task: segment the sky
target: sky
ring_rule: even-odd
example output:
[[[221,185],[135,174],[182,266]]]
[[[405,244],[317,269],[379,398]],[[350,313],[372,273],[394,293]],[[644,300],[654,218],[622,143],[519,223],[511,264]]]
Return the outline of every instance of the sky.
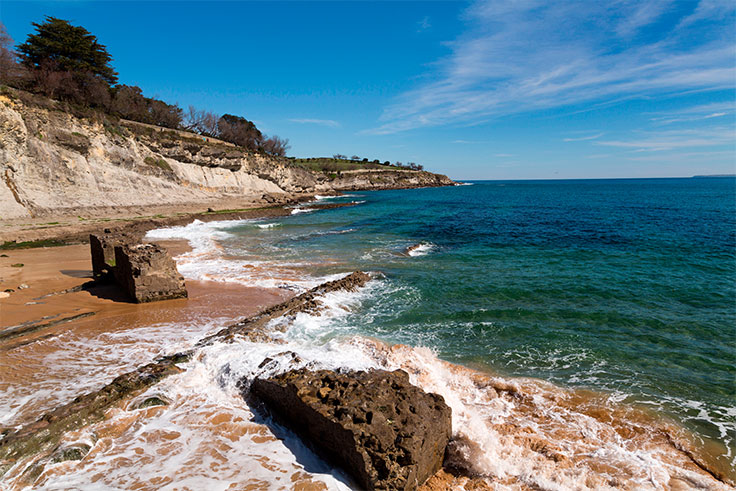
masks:
[[[480,0],[472,2],[368,1],[226,2],[0,1],[0,20],[18,45],[48,15],[66,19],[91,31],[110,52],[121,83],[140,86],[146,94],[182,106],[240,115],[254,121],[264,133],[290,139],[289,156],[329,156],[336,154],[424,164],[425,168],[458,179],[539,179],[682,176],[736,173],[736,3],[731,0],[612,0],[608,1]]]

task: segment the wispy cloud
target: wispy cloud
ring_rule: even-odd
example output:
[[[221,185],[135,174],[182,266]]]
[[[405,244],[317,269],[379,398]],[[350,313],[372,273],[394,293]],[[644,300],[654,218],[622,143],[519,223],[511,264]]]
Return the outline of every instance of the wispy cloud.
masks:
[[[678,151],[676,152],[668,153],[664,155],[660,154],[654,155],[636,155],[627,157],[627,160],[642,162],[660,162],[664,161],[671,162],[695,162],[700,163],[707,162],[711,162],[716,159],[728,159],[734,156],[732,151],[716,151],[694,152],[684,152]]]
[[[580,137],[572,137],[564,138],[563,141],[566,142],[574,142],[585,141],[594,140],[599,138],[605,134],[601,132],[596,134]]]
[[[453,54],[431,66],[436,72],[427,74],[427,82],[399,96],[383,113],[381,126],[370,131],[377,134],[391,133],[421,127],[448,124],[471,124],[502,115],[530,110],[598,103],[624,98],[734,87],[736,72],[733,61],[734,43],[732,33],[736,4],[718,0],[701,0],[697,3],[671,0],[649,0],[612,2],[545,0],[480,0],[465,11],[468,31],[449,45]]]
[[[336,128],[342,126],[338,121],[326,119],[301,118],[300,118],[289,119],[290,122],[301,124],[309,124],[318,125]]]
[[[431,28],[432,26],[429,16],[425,16],[422,20],[418,22],[418,32],[426,31],[427,30]]]
[[[654,122],[658,124],[668,124],[686,122],[702,121],[734,114],[736,111],[736,103],[730,102],[724,102],[722,103],[714,103],[706,104],[684,108],[674,111],[661,112],[659,116],[649,118]]]
[[[597,145],[616,147],[638,152],[652,152],[697,147],[712,147],[722,145],[728,145],[732,147],[736,141],[736,130],[731,127],[718,127],[714,128],[687,130],[652,132],[644,133],[637,137],[629,139],[618,140],[596,141]]]

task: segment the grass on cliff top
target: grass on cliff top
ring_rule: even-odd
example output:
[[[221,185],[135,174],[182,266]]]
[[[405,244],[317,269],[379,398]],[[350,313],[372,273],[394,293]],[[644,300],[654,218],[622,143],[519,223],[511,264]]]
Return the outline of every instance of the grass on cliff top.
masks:
[[[330,158],[296,158],[290,159],[293,164],[313,171],[328,172],[369,169],[392,170],[396,170],[398,167],[372,162],[367,162],[351,160]]]

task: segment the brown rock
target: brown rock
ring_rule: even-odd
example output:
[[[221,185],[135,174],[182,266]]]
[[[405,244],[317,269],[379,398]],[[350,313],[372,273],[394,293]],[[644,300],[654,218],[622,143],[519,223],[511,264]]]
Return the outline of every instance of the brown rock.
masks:
[[[97,280],[113,280],[113,272],[116,262],[114,249],[116,245],[122,245],[136,242],[139,238],[132,235],[124,233],[115,233],[106,228],[102,233],[90,234],[89,239],[93,273],[93,277]]]
[[[133,301],[139,303],[187,297],[187,293],[183,277],[178,273],[175,263],[164,248],[156,244],[145,243],[136,245],[115,245],[115,279],[122,289],[127,292]]]
[[[325,370],[311,372],[301,368],[269,379],[256,379],[251,386],[254,394],[262,400],[288,425],[329,460],[342,467],[352,475],[360,489],[414,490],[440,469],[451,433],[451,410],[440,395],[428,393],[410,384],[407,373],[400,370],[392,372],[380,370],[341,373]]]

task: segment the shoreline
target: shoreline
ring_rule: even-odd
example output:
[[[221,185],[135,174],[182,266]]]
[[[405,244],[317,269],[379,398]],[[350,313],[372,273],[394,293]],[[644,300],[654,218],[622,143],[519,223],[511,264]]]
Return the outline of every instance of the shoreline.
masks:
[[[113,322],[125,329],[133,329],[157,322],[181,322],[182,311],[194,315],[197,308],[199,314],[212,317],[214,313],[218,315],[242,317],[292,296],[293,292],[283,290],[271,292],[269,297],[264,296],[269,289],[263,288],[252,288],[250,300],[245,302],[241,296],[249,289],[241,285],[215,282],[201,282],[186,280],[191,293],[189,300],[175,300],[145,305],[121,304],[110,298],[96,297],[85,291],[67,293],[50,297],[46,304],[33,304],[30,309],[21,300],[31,301],[41,290],[33,291],[33,287],[16,292],[18,296],[14,307],[18,311],[41,312],[41,305],[55,305],[60,300],[74,299],[74,302],[62,302],[67,306],[77,309],[83,309],[85,300],[100,308],[93,317],[68,322],[59,328],[54,327],[29,336],[41,342],[52,338],[42,338],[49,334],[58,336],[60,332],[68,331],[93,333],[102,331],[92,326],[105,319],[106,330]],[[86,250],[86,260],[89,264],[88,245],[78,245],[43,249],[4,251],[9,258],[0,258],[4,262],[25,260],[32,269],[38,266],[39,270],[31,269],[24,271],[34,282],[43,283],[46,290],[63,287],[73,288],[86,280],[80,273]],[[426,489],[441,489],[450,483],[457,484],[461,476],[454,476],[445,470],[428,481]],[[482,377],[484,385],[498,376],[443,361],[453,371],[466,374],[468,378]],[[155,241],[169,248],[174,256],[191,250],[186,241]],[[413,348],[398,345],[386,345],[376,349],[390,353]],[[79,269],[62,272],[57,260],[59,256],[64,258],[64,265],[71,264]],[[55,266],[55,277],[46,277],[46,281],[40,281]],[[0,366],[6,353],[0,344]],[[555,449],[547,447],[550,457],[554,461]],[[24,317],[12,317],[17,322],[25,322]],[[283,216],[291,212],[283,207],[284,214],[267,216]],[[27,350],[34,348],[27,343],[22,349]],[[701,469],[713,475],[712,471],[699,465]],[[195,219],[190,216],[181,220],[187,222]],[[677,450],[677,443],[670,441],[670,445]],[[0,276],[5,277],[5,270],[0,269]],[[1,327],[6,327],[4,314]],[[35,343],[36,347],[46,345],[45,343]],[[533,383],[549,384],[542,380]],[[1,305],[6,303],[8,299],[3,299]],[[523,379],[513,378],[517,383]],[[39,256],[46,259],[38,261]],[[45,264],[46,269],[39,267]],[[34,420],[30,416],[27,421]],[[75,276],[68,271],[74,271]]]
[[[53,242],[50,246],[87,242],[89,234],[106,228],[142,234],[151,229],[185,224],[195,220],[203,221],[249,219],[288,216],[291,212],[289,207],[312,201],[318,193],[294,194],[276,199],[272,202],[262,201],[257,202],[228,199],[185,205],[172,205],[106,208],[95,208],[84,211],[50,213],[40,217],[5,220],[0,220],[0,251],[15,248],[14,242],[23,248],[45,246],[33,242],[46,241]],[[343,206],[347,204],[317,204],[312,207],[322,209]]]

